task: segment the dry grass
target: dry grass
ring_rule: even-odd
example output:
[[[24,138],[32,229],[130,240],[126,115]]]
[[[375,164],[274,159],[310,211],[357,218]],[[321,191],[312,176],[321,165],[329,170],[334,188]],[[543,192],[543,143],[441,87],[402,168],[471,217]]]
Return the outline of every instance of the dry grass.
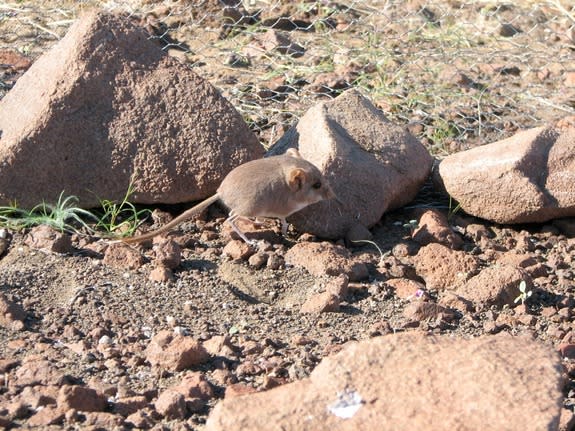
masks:
[[[274,141],[312,104],[335,97],[348,87],[358,87],[394,120],[408,125],[437,156],[502,138],[521,128],[533,127],[575,112],[575,87],[569,87],[568,73],[573,71],[575,12],[572,6],[558,0],[508,3],[496,1],[468,2],[439,1],[415,2],[389,1],[356,1],[333,4],[320,1],[244,1],[249,12],[261,11],[258,21],[234,26],[225,33],[221,7],[214,1],[154,1],[106,2],[90,0],[86,1],[0,2],[0,48],[11,48],[35,58],[57,41],[82,11],[95,7],[125,12],[154,29],[156,37],[165,40],[164,49],[179,57],[220,90],[241,113],[266,146]],[[295,58],[272,49],[256,49],[270,27],[269,21],[282,16],[301,27],[284,35],[305,49],[305,54]]]

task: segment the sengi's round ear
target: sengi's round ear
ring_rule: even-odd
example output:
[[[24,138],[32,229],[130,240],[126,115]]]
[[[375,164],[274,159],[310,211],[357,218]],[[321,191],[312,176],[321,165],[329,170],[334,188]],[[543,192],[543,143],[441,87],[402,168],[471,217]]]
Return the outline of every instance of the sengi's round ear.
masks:
[[[303,186],[306,179],[306,174],[304,170],[300,168],[294,168],[289,172],[288,177],[288,184],[291,190],[295,192],[301,190]]]

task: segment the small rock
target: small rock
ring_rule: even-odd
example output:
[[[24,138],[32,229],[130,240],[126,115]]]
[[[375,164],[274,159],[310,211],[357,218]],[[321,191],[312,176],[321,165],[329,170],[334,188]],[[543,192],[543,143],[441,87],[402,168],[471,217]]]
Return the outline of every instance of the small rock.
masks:
[[[122,416],[126,417],[131,415],[142,409],[148,405],[148,401],[146,397],[142,395],[138,395],[136,396],[126,397],[117,399],[117,401],[113,403],[113,408],[114,412]]]
[[[531,291],[534,287],[531,279],[523,269],[507,265],[496,266],[498,265],[483,269],[478,275],[473,277],[465,284],[456,289],[456,293],[461,296],[473,302],[477,310],[481,310],[494,306],[501,308],[505,305],[512,307],[517,305],[516,299],[520,295],[519,285],[522,280],[526,283],[526,291]]]
[[[444,213],[434,209],[429,209],[424,212],[420,218],[418,225],[412,235],[413,240],[422,245],[426,245],[432,243],[439,243],[453,249],[460,249],[463,244],[461,237],[454,232],[449,225],[447,218]]]
[[[464,283],[475,274],[479,267],[478,261],[472,256],[462,251],[455,251],[443,245],[435,243],[430,244],[421,248],[414,260],[417,274],[423,278],[428,289],[434,289],[443,290],[448,289],[453,290],[458,286]]]
[[[60,407],[51,406],[47,406],[40,409],[27,421],[27,425],[31,427],[45,427],[51,425],[55,425],[63,422],[65,417],[66,410]]]
[[[272,270],[277,270],[283,267],[285,263],[283,257],[279,255],[276,253],[270,253],[268,256],[267,264],[267,268],[271,269]]]
[[[209,359],[209,354],[199,342],[192,339],[192,338],[180,335],[174,335],[172,331],[164,330],[155,335],[150,341],[146,350],[146,360],[153,366],[157,366],[172,371],[180,371],[202,363]]]
[[[123,418],[113,414],[106,412],[87,412],[83,414],[84,420],[82,423],[82,427],[86,429],[99,429],[110,430],[121,429],[124,422]]]
[[[158,266],[162,266],[171,270],[177,268],[181,262],[181,247],[176,241],[160,237],[156,237],[154,240],[154,245],[153,249],[155,253],[155,261]]]
[[[11,301],[2,293],[0,293],[0,326],[10,329],[16,330],[20,330],[24,329],[24,321],[27,315],[27,314],[21,305],[15,302]]]
[[[426,295],[425,285],[419,282],[413,280],[402,278],[393,278],[395,279],[390,279],[385,282],[386,285],[394,289],[396,296],[403,299],[413,299],[423,297]]]
[[[58,407],[62,408],[66,411],[72,409],[85,412],[97,412],[104,411],[107,406],[107,399],[105,395],[99,393],[94,389],[77,385],[65,385],[61,387],[58,395],[57,402]]]
[[[69,377],[59,370],[49,361],[35,355],[31,355],[26,357],[21,366],[16,369],[13,383],[20,387],[32,385],[53,385],[60,386],[69,382]]]
[[[259,269],[266,265],[269,257],[268,253],[259,251],[249,257],[248,262],[248,264],[256,269]]]
[[[148,429],[152,428],[155,423],[153,412],[148,409],[143,409],[137,411],[126,418],[125,423],[139,429]]]
[[[45,225],[38,225],[40,226],[33,227],[24,240],[25,244],[32,248],[46,250],[56,253],[70,253],[74,251],[72,244],[70,235],[66,233],[55,230],[49,226]]]
[[[431,321],[439,319],[448,321],[453,319],[453,313],[441,305],[432,302],[422,301],[414,301],[409,303],[404,310],[403,315],[406,319],[412,322],[420,322]]]
[[[343,247],[326,242],[316,243],[303,242],[295,244],[286,254],[285,260],[289,264],[304,267],[309,273],[315,276],[321,276],[326,275],[333,276],[337,276],[341,274],[346,274],[350,281],[358,281],[367,278],[369,275],[366,264],[354,261],[349,250]]]
[[[438,302],[442,306],[460,311],[462,313],[470,312],[474,310],[473,303],[470,301],[458,295],[451,291],[446,291],[442,292]]]
[[[174,274],[172,270],[164,266],[157,266],[149,273],[149,280],[161,283],[166,283],[174,280]]]
[[[340,302],[339,297],[330,292],[322,292],[324,293],[315,294],[308,298],[301,308],[301,313],[311,313],[316,314],[324,312],[335,312],[339,311]]]
[[[346,274],[342,274],[337,277],[332,278],[326,283],[325,291],[332,294],[336,296],[341,300],[345,299],[347,297],[348,293],[349,278]]]
[[[144,259],[140,252],[134,248],[126,244],[120,243],[110,244],[107,248],[104,254],[103,263],[107,265],[121,269],[136,269],[140,267],[144,264]]]
[[[199,372],[194,372],[192,373],[188,373],[183,377],[179,383],[171,387],[171,389],[182,394],[186,398],[193,398],[200,399],[205,401],[214,398],[214,391],[211,385],[206,378],[205,375]]]
[[[226,244],[222,251],[223,255],[228,256],[234,260],[245,260],[255,253],[255,249],[241,240],[232,240]]]
[[[173,420],[184,419],[187,415],[185,397],[180,393],[171,389],[167,389],[163,392],[162,392],[154,404],[156,411],[162,416],[168,419]]]

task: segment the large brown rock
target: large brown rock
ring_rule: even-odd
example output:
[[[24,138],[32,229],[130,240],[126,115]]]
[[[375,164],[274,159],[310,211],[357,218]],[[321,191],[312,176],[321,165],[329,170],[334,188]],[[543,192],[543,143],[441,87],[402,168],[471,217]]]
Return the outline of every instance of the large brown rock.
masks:
[[[432,158],[420,142],[404,128],[390,122],[370,101],[355,90],[349,90],[332,101],[317,104],[306,112],[297,125],[290,129],[271,150],[272,154],[283,153],[289,146],[298,148],[302,156],[315,165],[325,174],[341,202],[333,200],[321,202],[305,208],[288,219],[299,231],[312,233],[324,238],[342,238],[357,223],[369,228],[379,221],[384,212],[405,205],[413,199],[428,176],[432,165]]]
[[[543,222],[551,219],[575,215],[575,128],[569,127],[558,129],[551,127],[540,127],[518,133],[510,138],[448,156],[439,165],[438,174],[446,190],[461,206],[464,211],[475,216],[499,223],[514,223]]]
[[[207,421],[206,431],[263,430],[422,430],[557,430],[562,403],[561,382],[561,367],[559,356],[552,349],[530,339],[506,336],[484,337],[468,340],[454,339],[450,337],[425,337],[415,334],[385,336],[351,344],[335,355],[324,359],[308,378],[264,392],[225,399],[215,407]]]
[[[0,205],[16,201],[21,207],[31,207],[43,201],[55,202],[61,192],[78,196],[82,207],[98,206],[99,198],[118,199],[124,196],[132,177],[135,191],[130,200],[139,203],[173,203],[199,200],[214,193],[224,176],[235,166],[263,155],[263,150],[238,113],[213,87],[183,64],[162,52],[143,30],[134,26],[129,18],[98,12],[86,15],[73,25],[66,36],[53,48],[37,60],[0,102]]]

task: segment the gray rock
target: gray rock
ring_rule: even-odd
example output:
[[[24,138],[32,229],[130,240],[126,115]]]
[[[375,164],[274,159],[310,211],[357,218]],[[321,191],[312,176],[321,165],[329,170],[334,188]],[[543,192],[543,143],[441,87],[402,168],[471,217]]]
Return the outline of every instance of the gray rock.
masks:
[[[235,166],[263,155],[263,150],[238,113],[213,87],[177,60],[163,53],[143,30],[134,26],[128,18],[95,11],[77,21],[60,42],[37,60],[0,102],[0,205],[16,201],[22,207],[29,208],[44,201],[55,202],[61,192],[80,197],[80,206],[91,207],[99,205],[98,198],[115,200],[123,197],[133,177],[135,191],[130,201],[147,204],[195,201],[213,194],[224,176]]]
[[[270,154],[281,154],[291,147],[298,148],[302,156],[318,167],[326,176],[341,202],[333,200],[314,204],[291,216],[289,220],[299,231],[312,233],[324,238],[343,238],[351,227],[359,223],[370,229],[386,211],[403,206],[412,200],[429,174],[432,164],[432,158],[420,142],[404,128],[390,122],[370,101],[355,90],[349,90],[332,101],[316,104],[270,149]]]
[[[439,164],[438,175],[448,193],[460,204],[462,209],[469,214],[499,223],[515,223],[544,222],[555,218],[575,216],[575,128],[569,127],[561,129],[540,127],[518,133],[510,138],[448,156]]]

